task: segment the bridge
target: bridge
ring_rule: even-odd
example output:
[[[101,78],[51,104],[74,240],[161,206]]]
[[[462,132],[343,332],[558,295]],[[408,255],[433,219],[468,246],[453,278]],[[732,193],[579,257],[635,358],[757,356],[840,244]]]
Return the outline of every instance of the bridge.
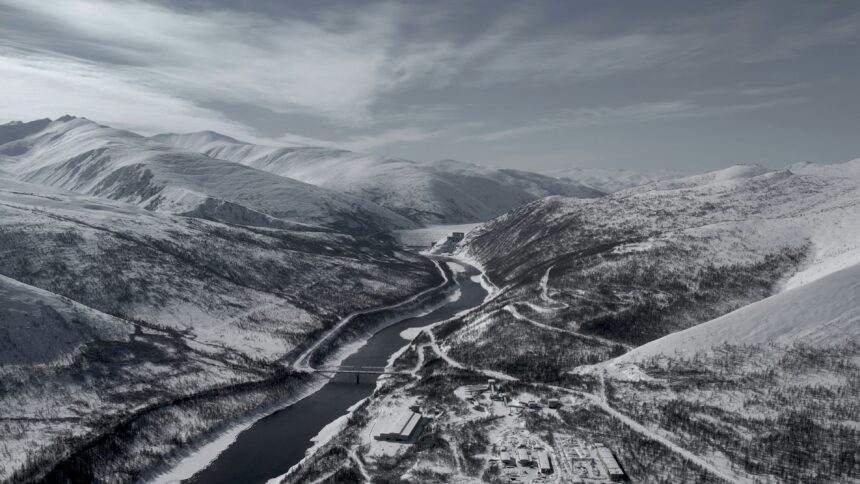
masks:
[[[370,366],[359,366],[359,367],[344,365],[345,366],[334,367],[312,368],[309,370],[314,373],[331,374],[356,374],[356,383],[359,383],[360,378],[360,374],[393,375],[409,375],[409,372],[388,370],[386,367]]]

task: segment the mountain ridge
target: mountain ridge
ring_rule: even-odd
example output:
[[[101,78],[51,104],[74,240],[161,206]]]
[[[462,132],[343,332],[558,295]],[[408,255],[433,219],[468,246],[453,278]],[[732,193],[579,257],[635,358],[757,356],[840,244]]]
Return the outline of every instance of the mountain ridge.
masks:
[[[230,223],[305,226],[314,230],[343,230],[369,233],[417,226],[414,222],[371,202],[228,161],[213,159],[200,154],[173,150],[132,132],[110,128],[85,119],[69,117],[49,123],[43,129],[0,146],[0,154],[5,155],[0,168],[21,180],[138,204],[149,209],[182,214],[196,214]]]
[[[164,134],[153,136],[151,140],[170,146],[202,153],[213,158],[224,159],[370,200],[424,225],[477,222],[494,217],[525,203],[547,195],[562,195],[588,198],[602,196],[603,192],[583,185],[531,172],[498,169],[452,160],[422,162],[358,153],[335,148],[266,146],[226,140],[216,133],[199,132],[184,134]]]

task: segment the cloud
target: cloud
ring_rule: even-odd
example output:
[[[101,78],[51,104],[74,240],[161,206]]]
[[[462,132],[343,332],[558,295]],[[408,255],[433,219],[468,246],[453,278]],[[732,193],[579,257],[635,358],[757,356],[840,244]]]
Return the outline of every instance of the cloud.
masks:
[[[773,32],[764,35],[763,39],[755,43],[755,49],[749,49],[740,56],[739,60],[746,63],[759,63],[785,60],[796,57],[818,48],[849,44],[860,39],[860,14],[855,13],[812,23],[802,23],[798,25],[780,25]],[[801,17],[807,19],[820,14],[821,7],[813,2],[805,7],[818,7],[818,11],[814,8],[810,11],[801,10],[807,14]],[[767,9],[760,14],[773,19],[776,13],[771,9]],[[753,36],[756,32],[752,31],[749,35]],[[764,5],[772,5],[764,1]]]
[[[558,35],[521,42],[511,42],[510,47],[505,53],[491,57],[480,68],[480,79],[483,83],[562,81],[598,79],[622,72],[655,67],[691,55],[702,47],[698,38],[690,34],[664,35],[639,33],[605,38],[591,38]]]
[[[74,48],[74,56],[87,61],[110,59],[109,65],[137,83],[196,102],[214,99],[260,105],[277,112],[311,111],[345,123],[360,123],[368,114],[368,108],[382,92],[394,88],[424,61],[417,55],[390,56],[395,40],[396,19],[403,15],[401,9],[383,5],[355,15],[347,22],[342,18],[314,22],[296,19],[269,19],[257,14],[211,10],[182,11],[162,5],[136,1],[110,2],[103,0],[63,0],[49,3],[14,0],[4,0],[23,19],[39,26],[40,31],[29,37],[8,22],[2,28],[15,34],[5,38],[18,39],[17,47],[39,45],[43,50],[62,51],[70,41]]]
[[[481,125],[481,123],[461,123],[454,125],[438,129],[429,130],[417,127],[409,127],[387,130],[380,133],[371,135],[352,136],[347,140],[337,144],[350,150],[361,151],[366,151],[392,144],[414,142],[448,137],[461,132],[466,129],[476,127]]]
[[[724,87],[700,90],[692,92],[691,95],[696,96],[732,95],[749,96],[772,96],[810,88],[813,87],[813,83],[803,82],[784,85],[760,86],[752,86],[742,85],[734,87]]]
[[[701,105],[688,100],[678,100],[644,103],[615,107],[606,106],[565,110],[560,116],[553,118],[546,118],[531,124],[481,134],[470,138],[482,141],[496,141],[537,132],[566,128],[598,127],[633,123],[654,122],[726,115],[803,102],[803,98],[786,98],[754,103],[719,105]]]
[[[817,47],[836,45],[859,37],[859,15],[824,15],[808,23],[809,11],[791,12],[779,2],[755,0],[720,9],[653,11],[653,15],[619,17],[613,7],[599,16],[580,6],[490,3],[475,7],[481,21],[463,20],[471,6],[458,1],[431,5],[421,2],[314,5],[311,9],[285,4],[280,15],[268,15],[252,9],[187,8],[178,2],[86,0],[0,0],[0,117],[16,119],[58,115],[66,112],[149,132],[210,129],[253,142],[258,132],[276,133],[279,142],[331,145],[370,150],[397,143],[415,143],[444,137],[490,141],[568,126],[591,126],[710,115],[767,107],[750,101],[750,96],[781,96],[794,87],[743,87],[734,92],[737,104],[719,107],[684,100],[576,110],[528,123],[516,118],[546,100],[539,89],[562,87],[575,94],[578,82],[614,77],[635,84],[641,71],[671,68],[674,82],[686,82],[685,69],[696,75],[746,63],[791,58]],[[509,123],[523,126],[474,136],[445,128],[498,111],[500,106],[510,112]],[[319,138],[279,132],[278,122],[289,117],[292,127],[309,120],[314,126],[300,125]],[[246,125],[229,119],[229,114],[250,107],[267,115]],[[649,99],[653,94],[643,82],[640,98]],[[329,134],[341,143],[321,140]],[[621,84],[607,83],[607,92]],[[532,94],[539,103],[528,104]]]
[[[190,102],[137,84],[97,65],[84,63],[74,59],[64,59],[52,54],[46,55],[30,52],[25,54],[0,47],[0,89],[3,93],[0,110],[7,119],[33,119],[46,116],[55,117],[67,113],[86,117],[105,123],[138,130],[144,133],[154,133],[166,130],[186,131],[213,130],[251,140],[261,141],[244,126],[223,118],[219,113],[201,108]]]
[[[106,0],[56,0],[48,3],[25,0],[0,0],[6,9],[0,23],[0,44],[24,57],[34,52],[45,76],[73,64],[74,71],[97,69],[109,74],[109,82],[130,84],[129,88],[198,104],[216,101],[261,106],[278,114],[311,113],[343,126],[357,127],[374,125],[373,107],[384,95],[409,84],[446,85],[455,82],[495,83],[600,77],[661,62],[693,44],[688,39],[640,34],[596,39],[558,34],[531,34],[523,39],[535,18],[524,10],[493,12],[498,18],[476,35],[439,35],[453,12],[441,13],[417,4],[379,3],[358,9],[334,8],[310,17],[270,18],[251,11],[207,9],[184,10],[179,7],[133,0],[114,2]],[[47,93],[60,98],[62,92]]]

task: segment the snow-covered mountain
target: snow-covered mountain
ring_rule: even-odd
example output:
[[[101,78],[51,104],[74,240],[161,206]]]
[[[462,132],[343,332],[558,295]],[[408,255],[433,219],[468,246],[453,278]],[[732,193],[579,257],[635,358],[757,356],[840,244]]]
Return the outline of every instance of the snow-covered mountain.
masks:
[[[95,439],[121,431],[113,428],[146,409],[147,417],[135,420],[135,436],[159,443],[156,453],[130,451],[123,468],[109,471],[121,475],[154,465],[175,445],[252,409],[276,403],[306,379],[286,371],[282,361],[352,312],[400,300],[438,284],[443,279],[432,262],[423,257],[394,249],[387,241],[343,233],[232,225],[144,209],[137,205],[0,177],[0,383],[4,422],[0,429],[0,481],[24,482],[41,481],[40,474]],[[198,409],[192,395],[210,391],[208,404],[218,408],[217,413]],[[112,474],[98,479],[76,476],[75,481],[126,482]]]
[[[780,225],[801,229],[811,244],[812,253],[800,270],[780,285],[774,295],[688,329],[671,334],[640,347],[616,359],[617,363],[639,361],[660,355],[683,358],[707,353],[723,345],[767,345],[790,346],[797,343],[816,346],[834,345],[847,341],[860,341],[860,206],[858,202],[857,181],[860,177],[860,159],[838,164],[823,164],[805,163],[792,165],[788,172],[779,172],[786,177],[803,177],[809,183],[816,183],[814,200],[809,206],[802,199],[813,194],[808,190],[798,190],[793,213],[777,215],[779,220],[772,221],[756,218],[762,225],[761,231],[769,231]],[[751,179],[771,174],[768,170],[757,166],[736,166],[728,169],[675,181],[663,186],[682,187],[734,184],[743,179]],[[835,199],[825,203],[820,193],[830,193]],[[752,237],[756,230],[749,230],[748,235]]]
[[[546,171],[544,174],[595,188],[604,192],[610,193],[637,186],[644,185],[654,182],[678,177],[678,175],[671,172],[640,173],[629,169],[617,169],[582,167],[575,167]]]
[[[321,228],[370,233],[391,229],[415,227],[415,222],[368,201],[236,163],[212,158],[196,153],[179,151],[133,133],[102,126],[83,118],[64,117],[52,122],[37,121],[32,123],[7,125],[0,130],[6,142],[0,145],[0,168],[21,180],[132,203],[151,210],[182,214],[239,224],[276,227],[300,227],[317,230]]]
[[[523,171],[494,169],[474,164],[448,160],[421,163],[402,159],[394,159],[342,150],[314,147],[277,147],[248,144],[213,132],[156,135],[151,140],[183,150],[199,152],[211,157],[235,162],[326,188],[348,193],[369,200],[422,224],[463,223],[486,220],[541,197],[552,195],[585,198],[601,197],[602,192],[571,181]]]
[[[471,230],[458,250],[464,256],[478,261],[497,285],[509,288],[495,300],[493,308],[524,302],[546,305],[543,294],[551,293],[553,312],[542,314],[531,312],[542,321],[574,331],[632,344],[642,344],[672,332],[696,325],[785,290],[802,286],[860,262],[860,183],[846,175],[851,165],[827,167],[828,176],[796,174],[789,170],[770,170],[757,166],[737,166],[701,175],[654,183],[590,200],[550,197],[532,203]]]
[[[0,327],[0,365],[49,364],[72,354],[80,347],[96,339],[125,340],[133,331],[133,325],[128,322],[93,309],[51,292],[27,285],[0,274],[0,319],[3,323]]]
[[[825,276],[807,284],[785,291],[743,307],[723,316],[682,331],[671,334],[639,347],[615,360],[618,363],[633,362],[661,355],[680,358],[706,354],[723,345],[769,345],[790,346],[796,343],[813,346],[829,346],[853,340],[860,342],[860,263]]]

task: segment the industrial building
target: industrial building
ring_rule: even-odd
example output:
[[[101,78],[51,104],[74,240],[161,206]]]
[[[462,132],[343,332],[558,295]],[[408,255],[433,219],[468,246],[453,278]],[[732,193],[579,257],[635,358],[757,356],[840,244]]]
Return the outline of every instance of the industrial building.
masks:
[[[552,467],[550,457],[546,451],[540,451],[538,454],[538,465],[540,472],[544,474],[548,474],[552,473]]]
[[[421,421],[421,415],[409,409],[404,409],[393,415],[382,419],[378,422],[374,438],[380,440],[398,442],[409,441],[416,432]]]
[[[604,446],[600,445],[596,445],[594,449],[598,457],[603,464],[610,478],[614,481],[619,481],[624,479],[625,475],[623,471],[610,450]]]
[[[516,452],[517,454],[517,460],[520,465],[525,466],[531,466],[533,462],[528,452],[527,448],[523,447],[519,447]]]

